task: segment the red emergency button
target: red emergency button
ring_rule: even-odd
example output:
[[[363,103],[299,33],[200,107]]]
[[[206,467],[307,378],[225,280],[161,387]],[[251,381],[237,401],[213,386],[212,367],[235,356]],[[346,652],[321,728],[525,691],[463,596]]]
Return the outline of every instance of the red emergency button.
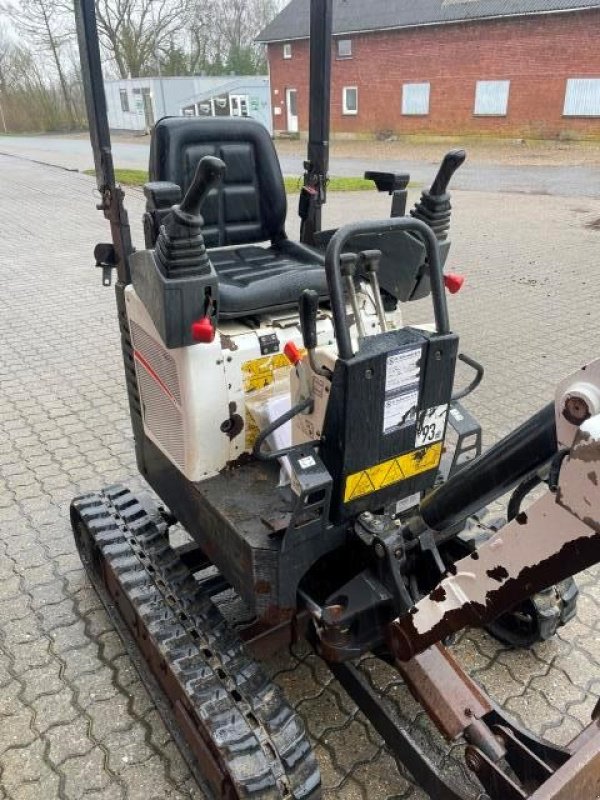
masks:
[[[215,329],[213,326],[209,317],[206,316],[192,323],[191,328],[192,337],[195,342],[204,343],[211,343],[215,337]]]
[[[444,275],[444,283],[447,290],[452,294],[459,292],[463,285],[465,281],[465,277],[461,275],[454,273],[448,273]]]
[[[284,347],[283,351],[286,356],[291,363],[294,366],[301,360],[302,356],[298,348],[294,343],[290,341]]]

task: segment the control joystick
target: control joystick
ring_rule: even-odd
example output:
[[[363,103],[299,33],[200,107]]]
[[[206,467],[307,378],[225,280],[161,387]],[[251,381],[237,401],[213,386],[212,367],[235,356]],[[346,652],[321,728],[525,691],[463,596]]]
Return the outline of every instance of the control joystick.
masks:
[[[449,182],[455,173],[466,159],[466,152],[462,150],[454,150],[447,153],[429,190],[424,190],[419,201],[411,212],[412,216],[427,223],[431,228],[440,242],[446,241],[450,227],[451,211],[450,195],[448,191]]]
[[[210,273],[210,264],[206,251],[202,230],[204,223],[201,211],[212,189],[219,185],[226,173],[226,165],[221,159],[211,156],[206,156],[200,160],[193,179],[181,203],[173,206],[160,229],[155,248],[155,257],[159,267],[167,277],[180,277]]]

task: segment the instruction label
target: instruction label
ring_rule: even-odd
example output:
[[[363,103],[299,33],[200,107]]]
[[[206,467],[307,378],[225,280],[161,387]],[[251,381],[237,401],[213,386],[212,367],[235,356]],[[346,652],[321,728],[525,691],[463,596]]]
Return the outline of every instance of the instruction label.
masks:
[[[385,392],[388,393],[400,391],[409,387],[413,387],[419,383],[420,373],[420,364],[422,351],[421,347],[392,354],[387,358],[386,369],[386,377]]]
[[[412,389],[398,395],[392,396],[385,400],[384,407],[383,432],[388,433],[416,420],[416,416],[418,399],[418,389]]]
[[[422,355],[421,346],[390,354],[387,358],[386,368],[385,392],[383,410],[383,433],[388,434],[416,421],[419,396],[420,370]]]

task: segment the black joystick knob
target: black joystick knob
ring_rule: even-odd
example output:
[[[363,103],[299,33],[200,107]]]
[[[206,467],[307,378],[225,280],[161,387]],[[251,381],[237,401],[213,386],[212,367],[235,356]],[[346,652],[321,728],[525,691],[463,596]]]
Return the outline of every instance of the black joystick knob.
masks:
[[[199,216],[202,207],[210,191],[218,185],[222,180],[226,171],[226,165],[221,159],[211,156],[205,156],[200,160],[194,177],[182,201],[179,206],[179,210],[184,213],[194,216]]]
[[[202,207],[211,190],[221,182],[226,170],[226,165],[221,159],[211,156],[205,156],[199,163],[192,181],[180,205],[174,205],[160,229],[155,248],[155,257],[164,274],[173,277],[179,277],[210,273],[210,265],[202,232],[204,220],[200,213]]]
[[[411,212],[412,216],[427,223],[435,233],[438,241],[442,242],[447,239],[450,226],[451,212],[450,196],[448,192],[449,181],[466,159],[466,152],[462,150],[454,150],[447,153],[429,190],[424,190],[419,201]]]
[[[318,294],[315,290],[305,289],[300,296],[299,314],[300,312],[300,324],[303,340],[304,347],[309,351],[315,349],[317,345],[317,318],[319,307],[319,298]]]
[[[466,160],[466,153],[464,149],[450,151],[444,158],[429,192],[430,196],[440,196],[446,194],[450,180],[454,174]]]

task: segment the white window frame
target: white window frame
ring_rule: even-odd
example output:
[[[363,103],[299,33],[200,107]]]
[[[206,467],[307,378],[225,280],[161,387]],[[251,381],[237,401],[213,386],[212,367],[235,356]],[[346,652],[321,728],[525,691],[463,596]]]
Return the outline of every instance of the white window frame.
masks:
[[[353,56],[353,40],[348,38],[342,39],[337,39],[337,58],[342,60],[345,59],[351,59]],[[342,45],[348,45],[348,49],[346,53],[341,52]]]
[[[473,114],[476,116],[488,117],[486,116],[506,117],[508,113],[508,104],[509,104],[511,80],[480,80],[476,82],[475,92],[474,109]],[[485,95],[486,92],[494,91],[498,92],[497,105],[493,105]]]
[[[358,86],[344,86],[342,90],[342,107],[343,115],[350,116],[356,116],[358,113],[358,107],[359,103],[358,96]],[[356,109],[349,109],[347,102],[347,93],[354,90],[356,98]]]
[[[600,117],[600,78],[590,78],[576,78],[568,79],[566,84],[563,116],[568,117],[578,117],[591,118]]]
[[[120,88],[119,91],[121,110],[124,113],[130,113],[131,109],[130,110],[129,97],[127,88]]]
[[[292,58],[292,44],[289,42],[287,42],[283,44],[283,59],[288,60]]]
[[[402,89],[402,114],[406,116],[427,116],[430,112],[430,102],[431,86],[430,82],[412,82],[408,83],[404,83]],[[423,96],[419,98],[418,93],[422,92]]]

